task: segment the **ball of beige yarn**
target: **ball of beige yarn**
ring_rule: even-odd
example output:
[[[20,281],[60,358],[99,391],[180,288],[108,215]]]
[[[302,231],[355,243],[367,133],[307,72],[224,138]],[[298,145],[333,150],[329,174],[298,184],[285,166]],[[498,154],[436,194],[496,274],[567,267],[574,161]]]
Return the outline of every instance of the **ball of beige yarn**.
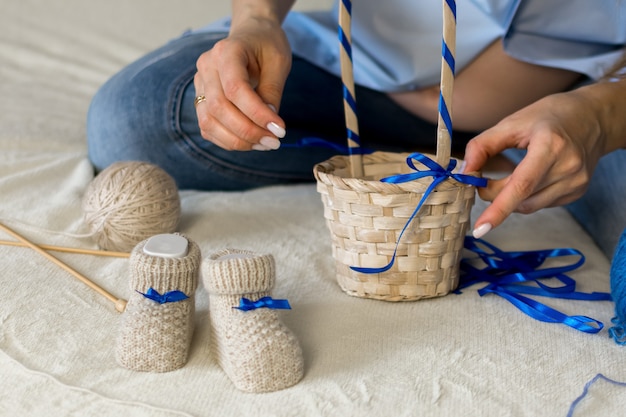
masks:
[[[129,252],[140,242],[154,235],[174,232],[179,222],[181,210],[179,193],[173,178],[161,168],[150,163],[135,161],[123,161],[112,164],[96,176],[86,190],[82,204],[85,222],[101,248],[107,250]]]

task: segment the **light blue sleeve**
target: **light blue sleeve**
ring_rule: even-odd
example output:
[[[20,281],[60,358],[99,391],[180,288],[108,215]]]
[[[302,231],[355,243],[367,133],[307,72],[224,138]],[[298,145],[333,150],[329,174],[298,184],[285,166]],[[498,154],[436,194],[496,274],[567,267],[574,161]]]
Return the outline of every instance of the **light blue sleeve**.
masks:
[[[575,71],[583,74],[592,79],[598,79],[623,56],[626,42],[626,0],[519,0],[515,1],[493,0],[471,0],[505,27],[504,46],[506,52],[517,59],[530,63]]]
[[[458,2],[457,51],[457,69],[460,70],[496,38],[503,37],[505,51],[516,59],[539,65],[576,71],[592,79],[601,78],[623,55],[626,42],[626,0],[463,0]],[[405,0],[359,0],[353,4],[353,35],[354,77],[358,84],[381,91],[403,91],[437,83],[439,78],[441,30],[439,20],[441,3],[437,3],[437,8],[421,0],[409,3]],[[283,25],[295,54],[336,75],[340,73],[337,27],[337,3],[329,10],[289,13]],[[202,28],[198,31],[228,32],[230,19],[224,19]],[[429,23],[435,17],[437,27]]]

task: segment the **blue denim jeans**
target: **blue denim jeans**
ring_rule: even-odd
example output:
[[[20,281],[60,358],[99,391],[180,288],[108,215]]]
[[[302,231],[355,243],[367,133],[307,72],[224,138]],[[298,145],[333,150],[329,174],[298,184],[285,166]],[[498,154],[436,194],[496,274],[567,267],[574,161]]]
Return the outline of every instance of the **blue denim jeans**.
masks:
[[[588,190],[582,198],[566,206],[575,219],[581,224],[610,259],[612,258],[622,231],[626,234],[626,177],[623,170],[626,165],[626,150],[618,150],[602,158],[595,171]]]
[[[196,33],[182,36],[124,68],[101,87],[93,99],[89,110],[87,127],[89,159],[99,171],[117,160],[140,160],[155,163],[171,174],[181,189],[218,190],[243,190],[261,186],[315,181],[312,174],[313,165],[335,155],[336,151],[326,147],[297,147],[301,138],[314,137],[345,146],[346,138],[341,80],[298,57],[294,57],[291,71],[286,83],[279,114],[286,122],[287,136],[281,140],[283,146],[277,151],[227,151],[201,138],[193,102],[196,94],[193,84],[197,58],[226,34]],[[435,150],[436,126],[413,116],[391,101],[386,94],[357,86],[356,93],[362,147],[378,150]],[[458,132],[455,136],[456,150],[461,151],[473,134]]]

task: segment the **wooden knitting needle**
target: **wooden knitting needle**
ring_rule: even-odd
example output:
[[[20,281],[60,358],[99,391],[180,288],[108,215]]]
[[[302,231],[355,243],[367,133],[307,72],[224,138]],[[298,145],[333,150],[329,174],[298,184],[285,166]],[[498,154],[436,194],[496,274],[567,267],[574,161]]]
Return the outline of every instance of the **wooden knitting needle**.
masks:
[[[65,270],[98,293],[114,303],[116,310],[121,313],[126,309],[127,300],[119,299],[108,292],[87,278],[65,264],[41,248],[15,232],[0,222],[0,229],[5,232],[48,259],[49,260]]]
[[[131,253],[124,252],[106,251],[100,250],[86,249],[65,247],[49,245],[37,244],[38,247],[44,250],[49,251],[55,251],[60,252],[82,254],[104,256],[112,257],[129,258]],[[19,247],[29,247],[28,245],[22,242],[8,241],[4,240],[0,240],[0,245],[14,246]]]

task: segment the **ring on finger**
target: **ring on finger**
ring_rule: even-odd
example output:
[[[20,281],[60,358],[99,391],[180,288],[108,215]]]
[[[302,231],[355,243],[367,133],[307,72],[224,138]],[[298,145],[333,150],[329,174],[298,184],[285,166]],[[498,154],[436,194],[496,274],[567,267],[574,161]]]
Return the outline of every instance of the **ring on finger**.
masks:
[[[198,95],[200,96],[196,96],[194,100],[194,106],[195,108],[202,102],[206,100],[206,97],[203,95]]]

